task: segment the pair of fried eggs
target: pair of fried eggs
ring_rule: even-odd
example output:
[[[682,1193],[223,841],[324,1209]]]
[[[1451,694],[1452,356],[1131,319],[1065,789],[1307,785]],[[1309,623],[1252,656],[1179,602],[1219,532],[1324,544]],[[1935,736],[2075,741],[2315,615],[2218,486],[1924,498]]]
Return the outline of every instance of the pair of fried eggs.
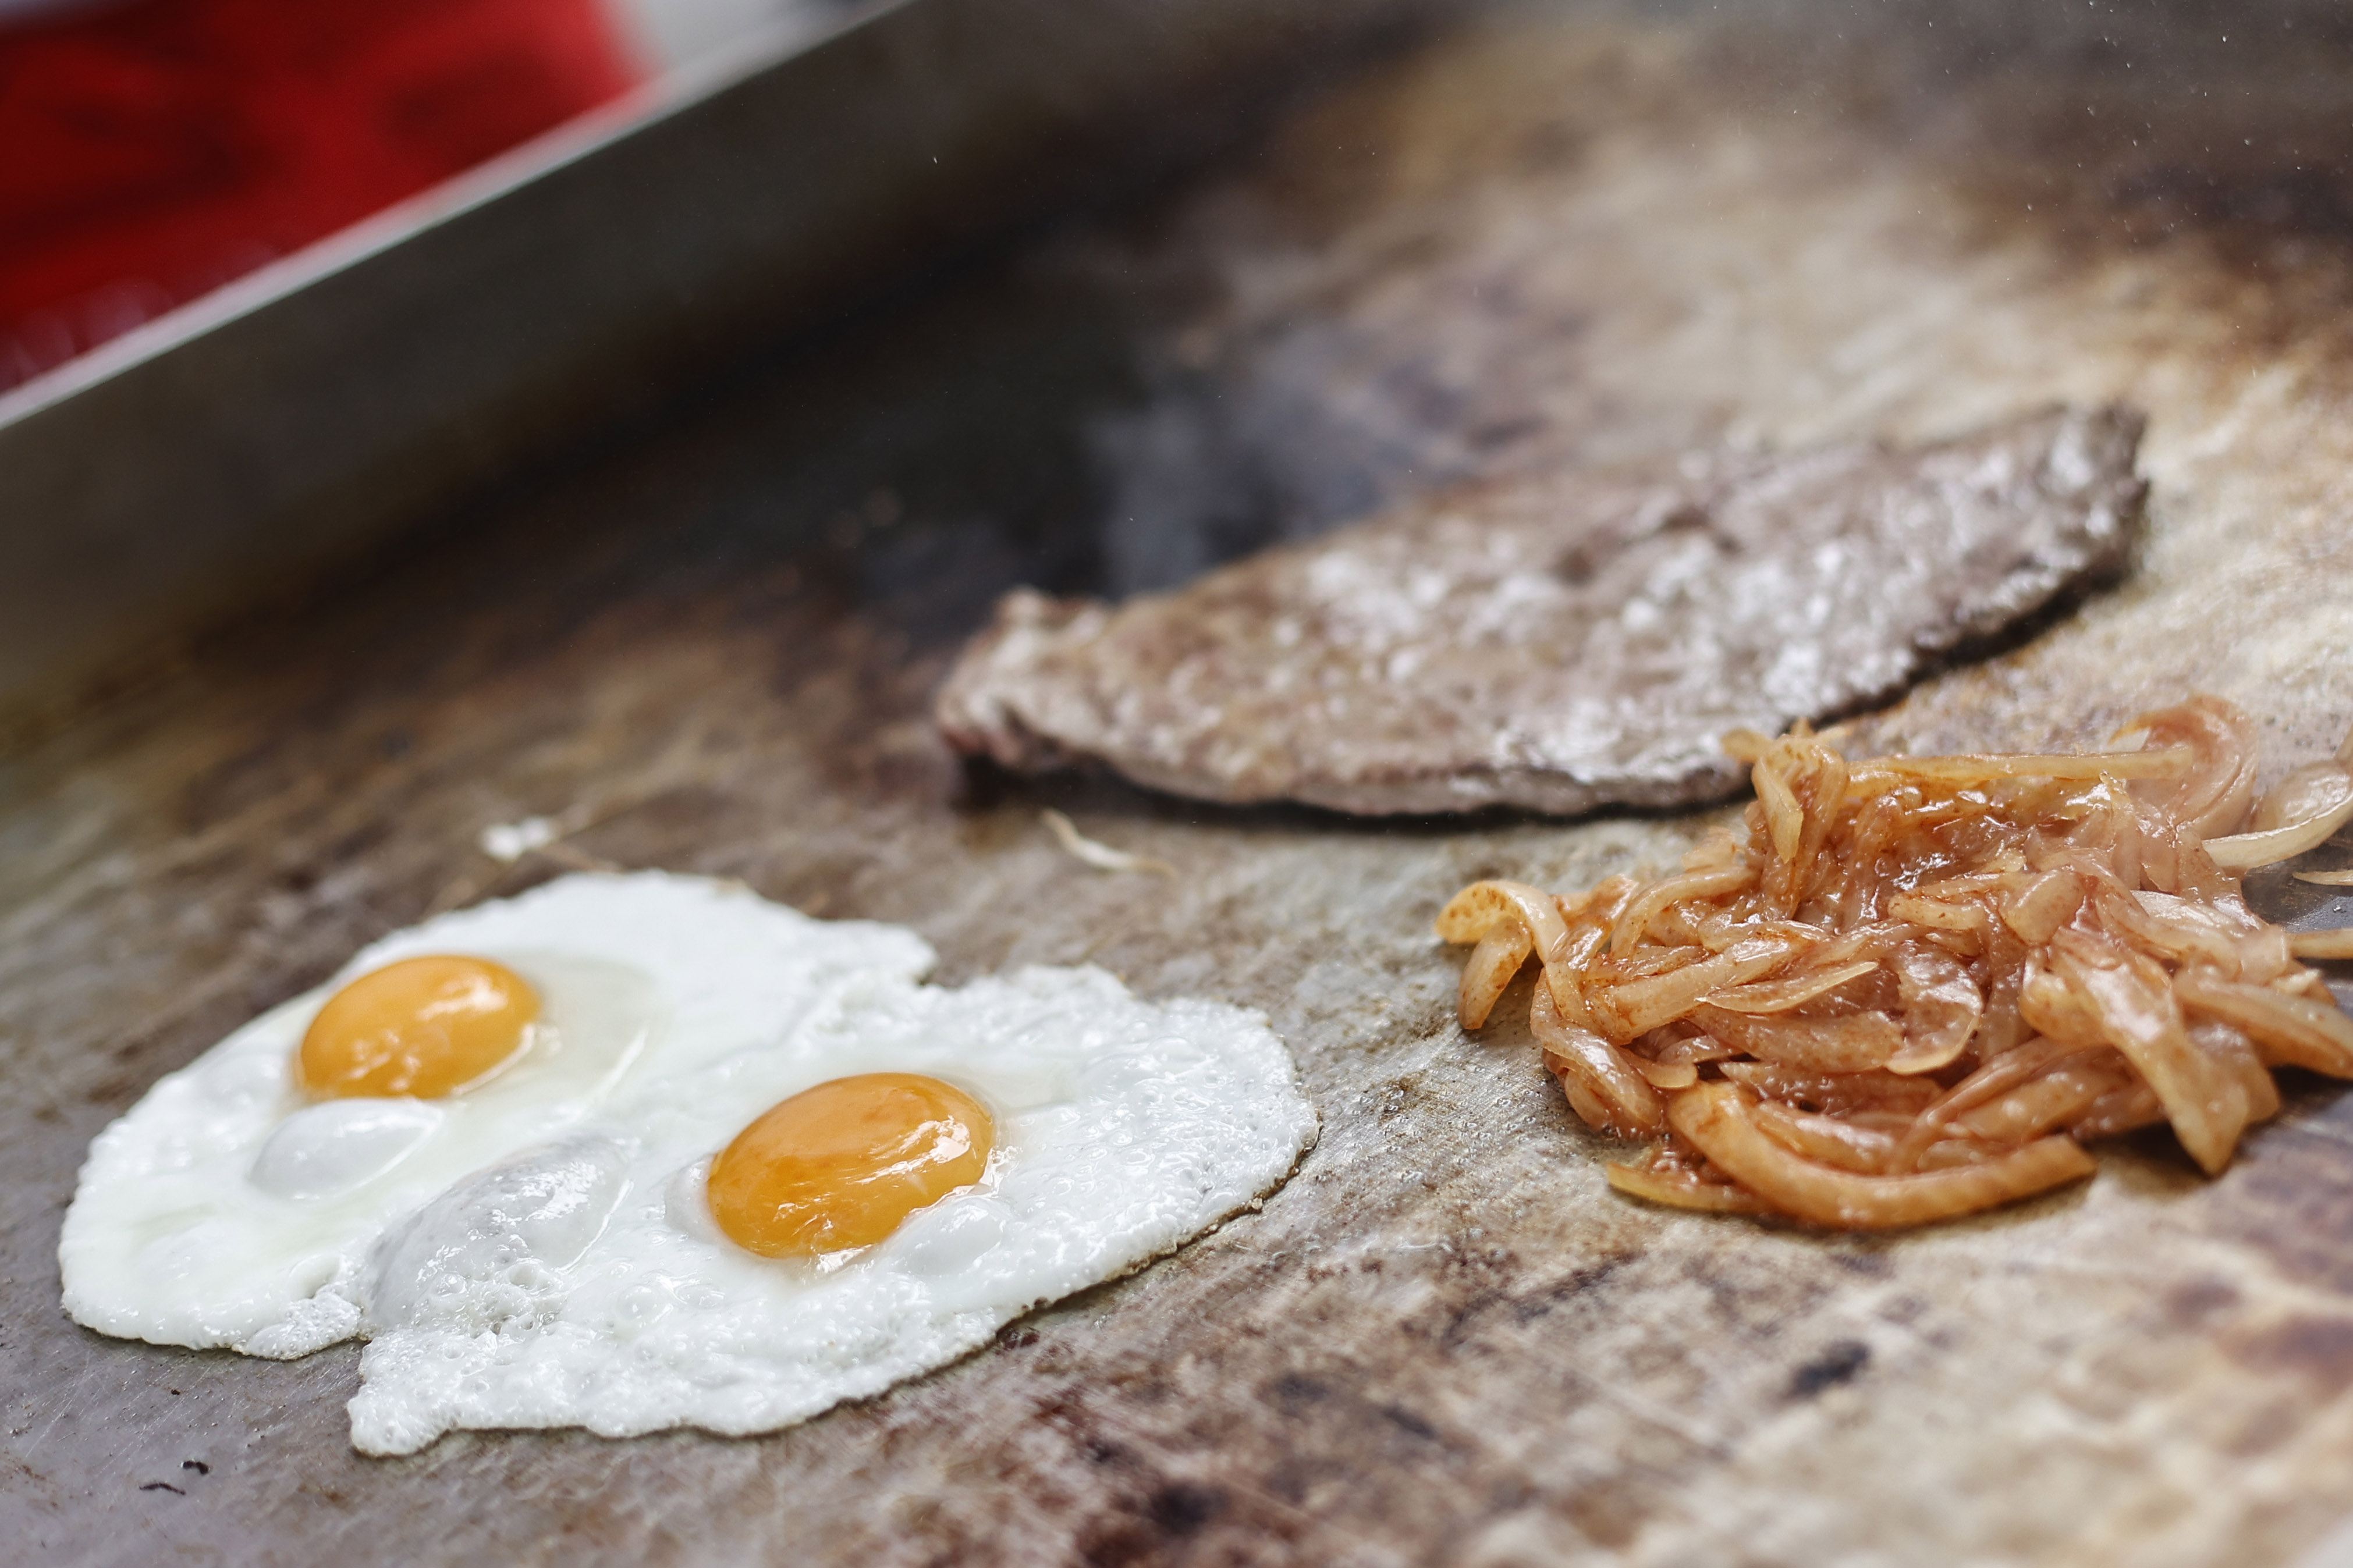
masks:
[[[724,881],[643,872],[566,877],[520,897],[438,917],[364,950],[337,981],[260,1016],[155,1087],[94,1142],[59,1242],[65,1307],[79,1322],[108,1334],[282,1359],[365,1337],[352,1437],[367,1453],[409,1453],[452,1428],[581,1426],[613,1436],[688,1425],[731,1435],[773,1430],[959,1357],[1016,1316],[1169,1252],[1281,1184],[1315,1134],[1287,1051],[1258,1014],[1204,1001],[1145,1004],[1102,970],[1031,968],[949,989],[921,984],[934,955],[914,932],[872,922],[817,921]]]

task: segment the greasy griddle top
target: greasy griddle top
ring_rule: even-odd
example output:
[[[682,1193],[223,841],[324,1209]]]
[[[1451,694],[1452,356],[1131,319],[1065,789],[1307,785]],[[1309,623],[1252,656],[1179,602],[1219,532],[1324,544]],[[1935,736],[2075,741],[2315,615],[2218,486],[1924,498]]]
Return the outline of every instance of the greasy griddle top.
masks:
[[[2333,744],[2353,716],[2353,361],[2346,257],[2298,111],[2333,58],[2299,39],[2264,100],[2281,135],[2227,153],[2228,204],[2176,117],[2156,141],[2090,133],[2190,68],[2076,40],[2054,64],[1794,28],[1580,17],[1497,21],[1377,68],[1303,109],[1261,150],[1141,214],[1060,235],[968,281],[794,349],[448,519],[437,542],[234,640],[8,760],[0,773],[1,1352],[6,1402],[0,1532],[42,1562],[1641,1563],[2284,1562],[2353,1506],[2353,1103],[2309,1079],[2211,1184],[2158,1134],[2109,1149],[2092,1184],[1920,1235],[1852,1239],[1654,1210],[1615,1196],[1522,1034],[1461,1037],[1430,914],[1465,879],[1501,873],[1567,887],[1676,853],[1706,817],[1356,825],[1305,812],[1222,813],[1079,779],[1029,785],[960,775],[924,719],[929,686],[1000,587],[1135,585],[1419,485],[1503,466],[1880,432],[1917,438],[2057,396],[2147,407],[2152,538],[2127,584],[1931,683],[1861,738],[1925,747],[2080,743],[2190,688],[2220,691],[2258,716],[2268,773]],[[473,847],[484,825],[582,805],[569,857],[731,875],[812,911],[910,922],[960,978],[1022,961],[1104,963],[1148,996],[1200,992],[1269,1009],[1324,1117],[1324,1140],[1285,1191],[1177,1258],[1023,1321],[958,1366],[770,1438],[463,1435],[402,1461],[363,1461],[344,1438],[353,1347],[283,1365],[104,1341],[58,1315],[54,1237],[86,1141],[158,1077],[389,928],[561,870],[547,856],[502,869]],[[1175,877],[1092,871],[1039,826],[1046,805]]]

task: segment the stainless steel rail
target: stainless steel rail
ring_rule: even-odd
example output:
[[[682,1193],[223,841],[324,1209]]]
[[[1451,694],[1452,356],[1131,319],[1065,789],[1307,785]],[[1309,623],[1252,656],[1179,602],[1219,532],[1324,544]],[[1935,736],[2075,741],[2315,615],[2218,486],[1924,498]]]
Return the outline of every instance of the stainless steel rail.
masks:
[[[828,35],[788,39],[559,132],[0,398],[0,722],[66,700],[133,660],[402,527],[536,451],[656,395],[747,338],[789,330],[1111,180],[1215,144],[1247,102],[1313,56],[1402,19],[1411,0],[889,0],[857,11]]]

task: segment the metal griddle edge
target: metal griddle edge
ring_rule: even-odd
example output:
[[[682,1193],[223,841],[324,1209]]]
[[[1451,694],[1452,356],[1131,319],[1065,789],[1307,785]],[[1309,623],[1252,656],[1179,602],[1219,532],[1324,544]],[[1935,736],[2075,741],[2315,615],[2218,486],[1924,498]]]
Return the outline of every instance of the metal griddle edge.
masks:
[[[816,33],[790,27],[647,89],[0,396],[0,730],[37,723],[260,598],[281,593],[583,431],[657,399],[743,345],[810,324],[1025,222],[1228,143],[1250,122],[1249,106],[1307,66],[1428,10],[1407,0],[876,0]]]

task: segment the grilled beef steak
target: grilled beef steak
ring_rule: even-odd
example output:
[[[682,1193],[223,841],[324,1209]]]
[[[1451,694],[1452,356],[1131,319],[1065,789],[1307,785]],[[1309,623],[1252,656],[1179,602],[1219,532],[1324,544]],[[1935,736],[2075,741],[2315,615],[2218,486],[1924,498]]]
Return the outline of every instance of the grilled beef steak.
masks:
[[[1611,803],[1669,805],[1725,795],[1738,780],[1718,737],[1741,725],[1767,732],[1893,694],[1941,654],[2030,616],[2073,584],[2119,568],[2137,530],[2145,486],[2133,471],[2141,416],[2113,408],[2047,411],[1915,450],[1844,444],[1782,457],[1690,458],[1665,478],[1568,472],[1497,481],[1423,500],[1305,545],[1265,552],[1175,591],[1114,605],[1016,592],[964,654],[937,700],[937,719],[954,746],[1029,772],[1095,757],[1145,785],[1224,803],[1289,799],[1365,814],[1462,810],[1500,804],[1568,814]]]

